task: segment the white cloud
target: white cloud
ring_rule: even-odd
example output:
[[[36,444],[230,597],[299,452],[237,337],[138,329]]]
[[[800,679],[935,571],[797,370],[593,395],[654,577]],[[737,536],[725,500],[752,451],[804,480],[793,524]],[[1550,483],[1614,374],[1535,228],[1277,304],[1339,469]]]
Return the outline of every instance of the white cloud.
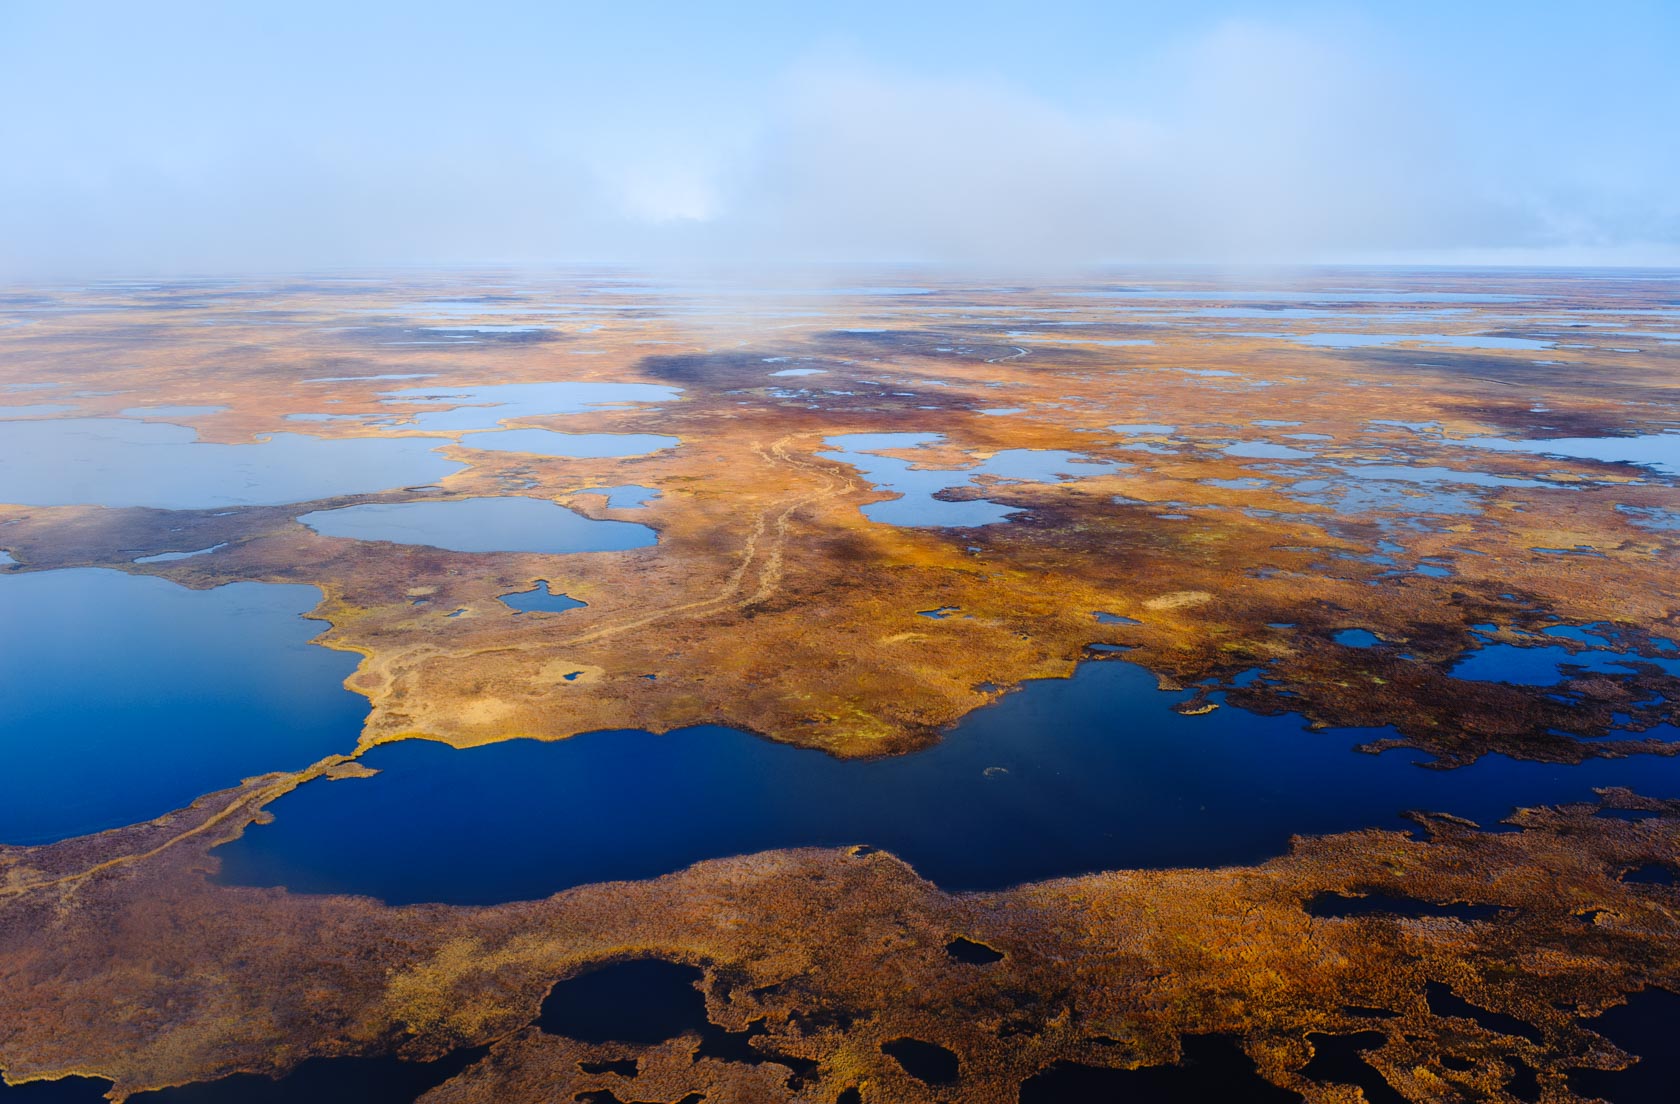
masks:
[[[1447,118],[1421,87],[1362,66],[1345,52],[1306,36],[1234,23],[1159,62],[1152,111],[1117,101],[1073,111],[1009,87],[901,78],[860,66],[817,65],[796,76],[751,185],[734,198],[761,247],[813,255],[901,256],[1008,263],[1060,263],[1107,260],[1303,260],[1338,253],[1490,244],[1525,240],[1539,224],[1467,174]]]
[[[1551,249],[1674,259],[1680,256],[1680,204],[1663,172],[1554,173],[1535,186],[1538,152],[1460,130],[1464,112],[1417,71],[1373,61],[1392,52],[1339,28],[1289,29],[1230,22],[1166,51],[1083,102],[1039,95],[1004,78],[930,78],[832,58],[793,66],[779,83],[708,113],[704,100],[627,104],[554,98],[506,119],[492,93],[450,101],[446,119],[435,103],[381,102],[394,117],[362,119],[338,131],[301,117],[272,133],[166,119],[175,146],[154,151],[140,141],[45,144],[51,130],[20,130],[11,164],[0,163],[0,272],[250,269],[471,260],[781,261],[902,259],[1052,267],[1106,261],[1297,261],[1523,254]]]

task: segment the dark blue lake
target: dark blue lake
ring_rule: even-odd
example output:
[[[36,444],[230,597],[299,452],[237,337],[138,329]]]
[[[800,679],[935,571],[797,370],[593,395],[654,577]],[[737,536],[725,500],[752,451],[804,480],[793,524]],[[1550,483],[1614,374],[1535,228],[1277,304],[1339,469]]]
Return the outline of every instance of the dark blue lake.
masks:
[[[1125,660],[1082,663],[1073,679],[1037,681],[964,719],[940,744],[919,754],[848,762],[722,727],[694,727],[659,736],[636,730],[596,732],[553,743],[513,741],[465,751],[413,740],[372,749],[361,760],[381,773],[371,778],[312,782],[274,803],[275,820],[218,849],[224,880],[311,892],[353,892],[399,902],[483,903],[538,898],[581,883],[657,876],[707,858],[796,846],[866,844],[892,851],[945,888],[990,888],[1101,869],[1242,864],[1282,853],[1292,834],[1410,825],[1398,815],[1406,809],[1445,810],[1491,826],[1516,805],[1591,799],[1593,786],[1625,785],[1650,794],[1680,797],[1680,760],[1645,756],[1562,767],[1493,757],[1454,771],[1424,769],[1406,749],[1373,756],[1349,749],[1388,730],[1306,730],[1298,716],[1264,717],[1227,707],[1203,716],[1183,716],[1171,708],[1187,695],[1159,692],[1152,674]]]
[[[331,753],[352,751],[368,709],[366,701],[341,686],[359,661],[355,655],[309,644],[326,626],[301,617],[321,600],[315,587],[245,582],[197,592],[160,579],[99,568],[0,575],[0,745],[6,768],[0,772],[0,843],[38,843],[148,820],[257,773],[305,767]]]

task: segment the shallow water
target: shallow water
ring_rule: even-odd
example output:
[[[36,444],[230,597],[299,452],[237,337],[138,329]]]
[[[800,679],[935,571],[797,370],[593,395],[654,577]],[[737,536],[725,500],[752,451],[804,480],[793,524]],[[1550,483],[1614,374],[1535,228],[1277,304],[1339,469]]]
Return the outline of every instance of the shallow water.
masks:
[[[0,432],[0,501],[28,505],[92,505],[178,509],[208,509],[248,505],[275,505],[431,483],[464,468],[433,451],[444,441],[421,438],[319,438],[280,432],[248,445],[201,442],[192,429],[169,423],[97,418],[72,418],[7,423]]]
[[[1661,433],[1620,437],[1539,439],[1471,438],[1454,443],[1470,447],[1502,451],[1524,452],[1552,456],[1645,466],[1667,475],[1680,476],[1680,433]]]
[[[1359,479],[1419,483],[1454,483],[1484,487],[1543,487],[1549,485],[1543,481],[1427,465],[1379,464],[1359,464],[1335,465],[1336,470]]]
[[[654,488],[631,484],[613,486],[586,488],[577,492],[579,494],[600,494],[607,498],[606,507],[614,509],[644,507],[648,501],[659,497],[661,492]]]
[[[74,411],[77,407],[67,404],[28,404],[24,405],[0,405],[0,419],[24,419],[49,417]]]
[[[1346,516],[1400,512],[1416,515],[1474,515],[1482,512],[1477,497],[1473,492],[1447,490],[1436,484],[1411,479],[1381,480],[1367,477],[1349,481],[1318,479],[1299,481],[1284,488],[1290,496],[1309,503],[1329,505],[1339,514]]]
[[[228,406],[218,405],[161,405],[157,406],[127,408],[119,412],[123,418],[147,419],[193,418],[207,416],[227,410]]]
[[[538,585],[531,590],[504,594],[499,597],[503,603],[518,613],[545,612],[562,612],[572,609],[585,607],[587,603],[555,590],[552,581],[539,579]]]
[[[442,409],[424,410],[412,416],[412,425],[420,430],[446,432],[497,429],[507,419],[590,412],[607,405],[671,401],[681,392],[675,387],[638,383],[550,382],[525,384],[504,384],[454,388],[410,388],[381,393],[382,400],[389,404],[434,406]]]
[[[1317,291],[1287,290],[1189,290],[1146,288],[1124,288],[1073,293],[1075,297],[1096,298],[1289,303],[1296,302],[1352,303],[1369,302],[1380,303],[1401,302],[1486,303],[1526,301],[1534,296],[1514,294],[1377,290],[1339,290]]]
[[[536,898],[582,883],[658,876],[703,859],[784,847],[868,844],[892,851],[946,888],[988,888],[1100,869],[1241,864],[1282,853],[1293,833],[1322,833],[1374,826],[1403,829],[1402,809],[1439,809],[1491,824],[1519,805],[1591,799],[1593,786],[1626,785],[1643,793],[1680,797],[1680,760],[1645,756],[1562,767],[1493,757],[1453,771],[1421,769],[1404,748],[1375,757],[1348,749],[1390,730],[1306,730],[1298,716],[1264,717],[1227,707],[1203,716],[1183,716],[1171,708],[1188,695],[1161,693],[1148,671],[1121,659],[1082,663],[1073,679],[1037,681],[962,720],[941,744],[917,754],[876,760],[839,760],[723,727],[694,727],[659,736],[638,729],[591,733],[554,743],[514,741],[461,752],[432,742],[408,741],[371,750],[362,762],[382,772],[371,778],[309,784],[274,803],[275,820],[218,849],[225,880],[305,891],[364,893],[394,901],[488,902]]]
[[[386,373],[384,374],[353,376],[321,377],[305,379],[299,382],[306,383],[327,383],[377,381],[398,381],[434,378],[435,373]]]
[[[244,582],[196,592],[158,578],[90,568],[0,575],[0,605],[12,630],[0,636],[0,717],[6,768],[0,775],[0,843],[42,842],[142,821],[188,804],[199,796],[267,771],[301,768],[327,755],[353,750],[368,704],[341,686],[357,665],[357,656],[309,644],[326,626],[300,617],[321,600],[315,587]]]
[[[1407,343],[1463,348],[1521,350],[1543,350],[1552,348],[1555,343],[1545,340],[1477,335],[1451,335],[1436,333],[1324,333],[1295,334],[1279,333],[1264,335],[1292,341],[1304,345],[1334,348],[1357,348],[1385,346]]]
[[[1222,449],[1225,454],[1242,458],[1269,459],[1309,459],[1315,456],[1314,452],[1262,441],[1237,442]]]
[[[138,557],[131,562],[138,564],[144,564],[164,562],[170,562],[207,555],[227,546],[227,541],[207,547],[189,551],[173,551]]]
[[[636,523],[588,518],[558,503],[542,499],[512,496],[359,505],[304,514],[297,519],[324,536],[427,546],[461,552],[509,552],[562,553],[624,550],[654,545],[658,538],[655,530]]]
[[[567,433],[540,429],[516,429],[465,434],[459,442],[466,448],[572,458],[617,458],[637,456],[675,447],[681,443],[679,438],[665,435],[604,433],[592,434]]]
[[[910,449],[939,442],[944,436],[936,433],[859,433],[825,437],[825,444],[836,451],[825,454],[858,469],[876,488],[898,494],[897,498],[864,506],[861,511],[871,520],[893,525],[917,527],[977,527],[1004,521],[1022,509],[981,499],[949,501],[934,496],[950,488],[981,485],[982,478],[1031,482],[1053,482],[1112,473],[1122,466],[1109,461],[1091,461],[1079,454],[1061,450],[1008,449],[999,452],[972,467],[960,469],[925,469],[914,467],[916,461],[878,455],[878,451]]]
[[[1614,508],[1619,512],[1625,514],[1635,526],[1655,531],[1680,531],[1680,511],[1652,506],[1634,506],[1618,504]]]

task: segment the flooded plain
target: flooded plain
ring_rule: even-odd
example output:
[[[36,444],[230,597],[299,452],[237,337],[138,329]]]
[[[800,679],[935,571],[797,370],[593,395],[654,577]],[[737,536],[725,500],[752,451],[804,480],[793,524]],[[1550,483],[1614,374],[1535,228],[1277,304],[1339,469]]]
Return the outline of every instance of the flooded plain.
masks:
[[[1663,1031],[1672,1027],[1680,767],[1673,585],[1680,463],[1672,384],[1680,321],[1669,278],[1346,270],[1226,286],[1195,273],[1012,287],[882,277],[826,289],[692,286],[607,273],[115,283],[0,299],[0,597],[7,776],[0,789],[0,927],[0,1064],[10,1076],[63,1076],[0,1098],[132,1091],[135,1100],[521,1098],[605,1101],[818,1100],[1349,1095],[1369,1099],[1664,1099]],[[1620,1070],[1595,1031],[1644,1059]]]

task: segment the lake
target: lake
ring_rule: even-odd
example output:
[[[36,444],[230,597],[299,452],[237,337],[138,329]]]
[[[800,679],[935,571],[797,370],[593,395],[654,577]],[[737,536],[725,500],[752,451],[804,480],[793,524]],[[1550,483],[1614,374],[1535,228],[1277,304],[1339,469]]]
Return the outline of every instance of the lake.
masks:
[[[0,602],[9,630],[0,637],[0,716],[4,716],[5,771],[0,772],[0,843],[39,843],[148,820],[258,773],[300,769],[330,754],[352,752],[369,705],[341,685],[357,666],[358,656],[310,644],[327,626],[301,617],[321,600],[316,587],[243,582],[195,592],[165,580],[99,568],[0,575]]]
[[[1492,826],[1516,805],[1592,799],[1594,786],[1625,785],[1647,794],[1680,797],[1680,759],[1643,757],[1561,766],[1491,756],[1457,770],[1422,769],[1406,748],[1369,756],[1351,747],[1393,733],[1386,729],[1307,730],[1299,716],[1264,717],[1228,707],[1197,717],[1174,712],[1188,693],[1162,693],[1147,670],[1121,659],[1084,662],[1070,680],[1038,680],[961,720],[940,744],[919,753],[873,760],[842,760],[721,726],[698,726],[660,735],[638,730],[594,732],[558,742],[512,741],[461,751],[434,742],[408,741],[371,749],[361,761],[381,773],[366,779],[311,782],[274,803],[275,820],[218,849],[224,880],[304,891],[364,893],[395,903],[433,901],[472,904],[536,898],[589,882],[653,877],[705,859],[776,848],[864,844],[890,850],[948,889],[986,889],[1094,870],[1249,863],[1285,852],[1292,834],[1410,826],[1403,809],[1445,810]]]

